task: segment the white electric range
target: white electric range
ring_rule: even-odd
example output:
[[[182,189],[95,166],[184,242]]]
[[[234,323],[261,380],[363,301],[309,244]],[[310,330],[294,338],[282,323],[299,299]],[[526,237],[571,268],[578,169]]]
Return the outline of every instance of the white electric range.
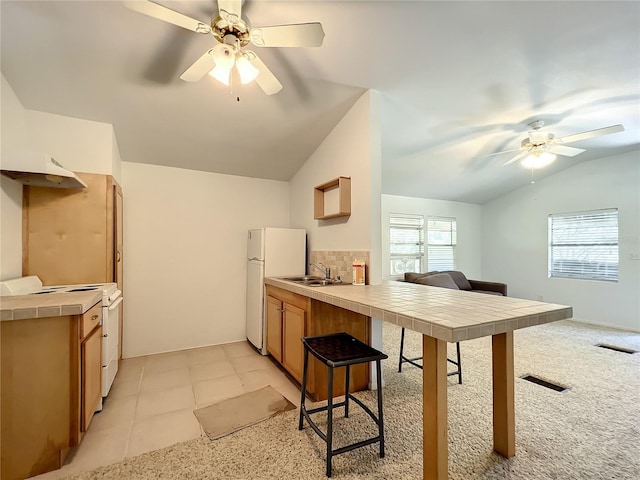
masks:
[[[102,370],[101,383],[102,397],[106,397],[108,394],[118,369],[119,316],[119,306],[123,299],[121,290],[119,290],[116,283],[101,283],[70,285],[44,286],[38,276],[28,276],[0,282],[0,296],[11,295],[41,295],[53,293],[61,293],[102,290],[102,324],[103,328],[102,349]],[[102,402],[100,402],[99,411],[102,407]]]

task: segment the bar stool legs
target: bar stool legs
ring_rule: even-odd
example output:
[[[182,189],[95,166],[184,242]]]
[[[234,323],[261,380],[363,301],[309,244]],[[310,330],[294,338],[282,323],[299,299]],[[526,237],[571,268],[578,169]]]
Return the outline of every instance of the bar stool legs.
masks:
[[[385,455],[384,432],[383,410],[382,405],[382,379],[381,364],[379,360],[376,363],[377,384],[378,396],[377,394],[378,406],[378,418],[379,446],[379,455],[382,459]]]
[[[379,456],[384,458],[384,431],[381,381],[382,377],[381,360],[388,358],[385,354],[376,350],[345,333],[340,333],[329,335],[303,338],[304,352],[301,399],[298,429],[302,431],[305,418],[313,430],[326,444],[326,476],[331,478],[333,456],[375,443],[379,443]],[[358,404],[373,420],[378,425],[378,436],[333,449],[333,413],[335,409],[344,406],[345,417],[349,417],[349,406],[351,400]],[[378,416],[361,401],[349,392],[350,376],[350,365],[375,362],[378,381],[377,398]],[[317,359],[328,367],[328,397],[326,406],[310,409],[306,409],[306,388],[309,351],[313,354]],[[345,376],[345,400],[334,404],[333,397],[333,390],[334,368],[346,367]],[[322,411],[327,411],[327,426],[326,433],[322,432],[315,422],[311,419],[310,415]]]
[[[417,363],[417,361],[422,360],[422,357],[417,357],[409,358],[405,356],[403,352],[404,348],[405,329],[404,326],[401,330],[400,355],[399,354],[398,372],[402,373],[402,363],[408,363],[421,369],[423,368],[421,364]],[[461,362],[460,343],[456,341],[456,360],[454,360],[447,358],[447,362],[457,366],[457,370],[447,373],[448,376],[458,375],[458,384],[462,384],[462,371]]]

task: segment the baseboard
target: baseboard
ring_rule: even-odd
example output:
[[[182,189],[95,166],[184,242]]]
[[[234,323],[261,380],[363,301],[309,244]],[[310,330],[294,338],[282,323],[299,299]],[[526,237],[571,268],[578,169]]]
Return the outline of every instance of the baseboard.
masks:
[[[640,329],[625,328],[615,325],[608,324],[604,323],[595,322],[590,320],[586,320],[574,317],[565,321],[574,321],[578,323],[599,327],[603,327],[623,332],[627,332],[640,333]]]

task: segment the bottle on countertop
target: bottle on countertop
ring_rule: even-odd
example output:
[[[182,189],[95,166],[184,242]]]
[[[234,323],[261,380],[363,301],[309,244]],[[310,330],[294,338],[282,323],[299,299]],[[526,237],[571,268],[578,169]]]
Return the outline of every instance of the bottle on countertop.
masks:
[[[356,260],[352,263],[353,271],[353,278],[352,285],[365,285],[365,275],[366,265],[364,261],[360,260]]]

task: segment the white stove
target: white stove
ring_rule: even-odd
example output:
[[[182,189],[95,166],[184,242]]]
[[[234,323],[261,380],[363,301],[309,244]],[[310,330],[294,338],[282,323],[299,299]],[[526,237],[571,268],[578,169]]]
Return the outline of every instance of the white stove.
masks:
[[[0,282],[0,296],[29,295],[43,295],[53,293],[64,293],[102,290],[102,324],[103,328],[102,351],[102,396],[106,397],[110,389],[118,369],[119,316],[119,304],[123,301],[122,292],[118,288],[116,283],[100,283],[69,285],[43,286],[38,276],[29,276]],[[99,411],[102,407],[102,402],[100,402]]]

